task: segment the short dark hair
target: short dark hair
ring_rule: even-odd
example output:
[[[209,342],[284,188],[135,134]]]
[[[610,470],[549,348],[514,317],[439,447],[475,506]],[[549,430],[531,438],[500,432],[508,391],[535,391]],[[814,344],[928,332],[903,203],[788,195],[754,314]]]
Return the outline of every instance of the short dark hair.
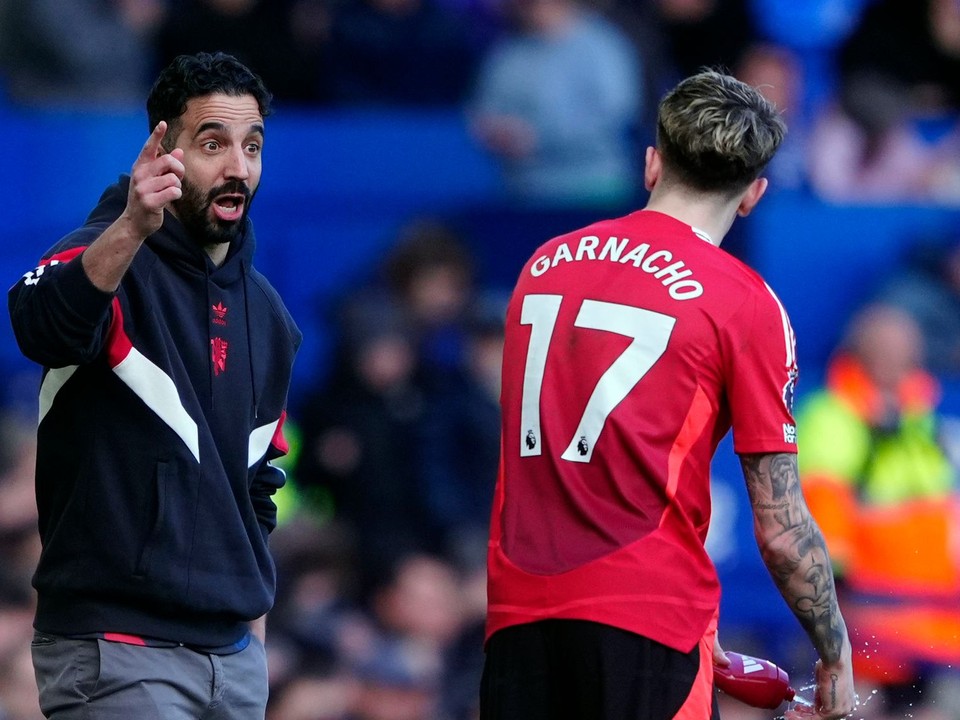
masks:
[[[235,96],[252,95],[258,104],[261,115],[265,117],[269,114],[272,97],[260,77],[231,55],[220,52],[177,56],[159,75],[149,94],[146,105],[150,132],[161,120],[173,125],[185,112],[188,101],[194,98],[219,93]],[[168,133],[164,142],[171,141],[176,133]]]
[[[685,186],[702,192],[739,193],[758,177],[775,153],[786,133],[786,127],[776,107],[755,88],[727,74],[707,69],[685,79],[667,94],[660,103],[657,121],[657,143],[664,165],[665,173]]]

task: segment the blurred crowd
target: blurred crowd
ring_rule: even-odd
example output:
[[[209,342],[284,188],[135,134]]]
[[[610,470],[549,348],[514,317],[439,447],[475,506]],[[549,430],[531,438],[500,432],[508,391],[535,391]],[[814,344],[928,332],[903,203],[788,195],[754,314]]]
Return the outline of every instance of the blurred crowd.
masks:
[[[506,187],[520,200],[538,205],[627,207],[643,194],[638,173],[642,145],[652,141],[655,100],[677,78],[704,66],[724,67],[767,93],[788,116],[789,138],[769,170],[772,188],[811,192],[830,202],[908,202],[960,206],[960,4],[954,0],[578,0],[71,0],[0,0],[0,94],[14,108],[140,108],[156,71],[179,53],[216,49],[231,52],[262,75],[281,108],[461,108],[476,139],[500,162]],[[486,530],[499,449],[499,379],[505,297],[479,285],[469,243],[440,219],[424,219],[401,228],[380,268],[329,308],[336,360],[308,392],[291,400],[292,453],[286,460],[288,484],[277,498],[282,520],[272,539],[280,577],[277,604],[268,623],[271,687],[270,720],[466,720],[476,717],[485,593]],[[916,557],[935,545],[937,589],[935,638],[910,634],[924,623],[908,621],[890,637],[863,637],[865,678],[890,701],[871,700],[860,715],[956,720],[958,713],[960,574],[957,471],[960,448],[956,424],[937,412],[937,380],[960,378],[960,236],[921,242],[854,320],[824,382],[798,415],[802,445],[812,437],[807,485],[818,498],[848,603],[878,593],[905,613],[931,619],[912,581],[858,574],[864,567],[899,562],[881,555],[855,559],[863,525],[918,508],[952,519],[938,535],[898,536],[897,557]],[[0,720],[38,720],[29,654],[33,597],[28,581],[39,551],[33,495],[34,418],[13,407],[0,422]],[[838,458],[838,416],[861,454]],[[725,718],[754,718],[745,708],[730,703]],[[866,662],[879,646],[894,667]]]
[[[787,4],[774,0],[155,0],[0,0],[0,91],[15,105],[33,107],[140,107],[151,78],[177,54],[216,49],[230,52],[261,74],[281,105],[314,107],[460,107],[468,114],[476,139],[501,161],[508,186],[520,199],[544,203],[622,204],[638,197],[638,147],[652,138],[653,111],[660,94],[680,77],[704,66],[722,67],[768,92],[785,113],[790,126],[789,141],[771,169],[775,187],[809,190],[828,200],[845,202],[902,201],[960,204],[960,9],[954,0],[812,0]]]

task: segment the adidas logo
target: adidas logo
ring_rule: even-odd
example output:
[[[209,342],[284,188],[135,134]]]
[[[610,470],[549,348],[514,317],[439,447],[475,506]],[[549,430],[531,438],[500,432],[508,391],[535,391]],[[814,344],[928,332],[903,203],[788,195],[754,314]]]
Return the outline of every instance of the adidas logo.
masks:
[[[221,305],[223,304],[219,302],[211,307],[214,315],[213,319],[213,323],[219,325],[226,325],[227,323],[225,316],[228,310],[228,307]]]

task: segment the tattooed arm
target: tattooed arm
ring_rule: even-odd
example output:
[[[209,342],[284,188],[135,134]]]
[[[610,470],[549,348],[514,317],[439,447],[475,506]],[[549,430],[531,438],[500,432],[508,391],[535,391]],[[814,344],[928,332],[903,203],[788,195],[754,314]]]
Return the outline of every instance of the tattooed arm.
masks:
[[[852,672],[851,647],[843,618],[839,609],[830,558],[821,532],[807,507],[800,486],[796,455],[787,453],[743,455],[740,458],[753,511],[755,536],[764,562],[784,599],[810,638],[820,658],[816,669],[818,714],[824,718],[840,718],[853,711],[855,702]]]

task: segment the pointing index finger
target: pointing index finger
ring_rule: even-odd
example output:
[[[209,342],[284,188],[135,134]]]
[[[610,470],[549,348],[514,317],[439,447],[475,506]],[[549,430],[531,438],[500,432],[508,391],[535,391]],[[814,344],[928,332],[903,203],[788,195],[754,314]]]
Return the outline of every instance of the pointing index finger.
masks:
[[[142,149],[139,156],[138,161],[149,161],[156,158],[160,149],[162,140],[165,135],[167,128],[167,123],[164,121],[160,121],[149,136]]]

